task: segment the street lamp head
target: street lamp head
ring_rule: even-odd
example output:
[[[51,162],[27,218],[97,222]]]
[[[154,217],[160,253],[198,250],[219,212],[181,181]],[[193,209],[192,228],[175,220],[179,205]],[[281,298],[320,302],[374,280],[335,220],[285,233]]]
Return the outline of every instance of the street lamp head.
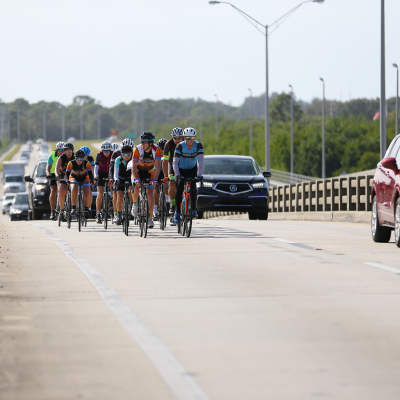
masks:
[[[211,5],[220,4],[220,2],[218,1],[209,1],[210,6]]]
[[[288,84],[290,85],[287,85],[293,89],[292,85]]]
[[[320,4],[323,4],[324,2],[324,0],[314,0],[312,1]]]
[[[322,78],[319,79],[323,82],[324,82],[324,79]]]
[[[398,68],[398,65],[395,63],[391,64],[394,66],[392,67]]]

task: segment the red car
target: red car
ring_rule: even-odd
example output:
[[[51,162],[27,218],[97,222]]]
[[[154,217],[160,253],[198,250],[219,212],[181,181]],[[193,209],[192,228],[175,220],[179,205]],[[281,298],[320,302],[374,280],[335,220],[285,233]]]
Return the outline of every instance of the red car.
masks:
[[[373,240],[376,242],[389,242],[391,235],[391,231],[395,230],[395,244],[400,247],[400,151],[400,135],[397,135],[391,143],[385,155],[385,158],[379,162],[374,176],[371,194],[372,205],[371,228]]]

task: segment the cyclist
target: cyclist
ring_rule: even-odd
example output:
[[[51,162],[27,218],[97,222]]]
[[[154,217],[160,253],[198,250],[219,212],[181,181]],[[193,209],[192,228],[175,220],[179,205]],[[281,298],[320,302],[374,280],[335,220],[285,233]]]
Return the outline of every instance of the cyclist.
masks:
[[[157,222],[159,215],[158,217],[157,209],[159,201],[159,186],[164,178],[164,174],[162,169],[160,167],[160,172],[156,188],[154,195],[155,201],[153,212],[153,220]],[[161,149],[161,154],[163,154],[165,145],[167,143],[167,139],[163,138],[157,142],[157,146]],[[167,202],[169,202],[168,191],[167,189],[166,192]]]
[[[117,192],[117,204],[116,202],[117,214],[115,221],[117,225],[121,224],[122,211],[125,186],[125,182],[129,182],[129,196],[131,204],[132,202],[132,192],[131,188],[132,184],[130,180],[130,172],[128,169],[128,164],[131,160],[133,151],[132,147],[128,145],[121,146],[121,155],[115,160],[114,171],[114,180],[116,184]]]
[[[89,218],[89,209],[91,197],[90,195],[91,193],[90,186],[93,182],[93,175],[90,163],[89,161],[84,159],[85,155],[84,150],[80,149],[75,152],[75,159],[70,161],[67,166],[65,177],[71,186],[71,203],[72,207],[71,211],[71,215],[76,215],[76,209],[78,193],[78,183],[82,183],[85,208],[85,218]]]
[[[112,146],[109,141],[104,141],[101,145],[101,151],[97,153],[95,164],[94,175],[96,181],[97,179],[97,193],[98,191],[96,202],[96,222],[101,225],[101,217],[100,213],[102,205],[102,201],[104,192],[105,180],[108,180],[109,167],[113,151],[111,150]]]
[[[148,224],[149,229],[154,227],[154,223],[152,219],[154,203],[154,188],[157,183],[158,177],[160,173],[160,169],[162,153],[160,148],[154,144],[155,140],[155,135],[150,132],[143,132],[141,135],[141,144],[136,147],[132,159],[132,183],[135,183],[133,198],[134,204],[132,211],[132,215],[136,216],[138,208],[138,201],[140,184],[141,180],[149,179],[153,182],[148,188],[149,217]]]
[[[64,218],[64,206],[65,198],[67,191],[67,183],[64,178],[65,178],[65,174],[68,163],[75,158],[74,153],[74,147],[73,143],[68,142],[64,144],[64,153],[59,157],[57,161],[55,175],[56,173],[56,178],[59,183],[59,197],[60,213],[59,218],[62,219]]]
[[[89,161],[91,166],[92,172],[93,172],[95,167],[95,163],[94,158],[90,155],[91,151],[89,147],[87,146],[83,146],[82,145],[81,150],[83,150],[85,154],[84,161]],[[89,212],[91,215],[91,207],[93,199],[92,191],[90,189],[90,199]]]
[[[55,178],[55,171],[58,158],[64,153],[64,142],[58,142],[56,146],[56,150],[52,151],[49,156],[47,162],[46,173],[46,177],[50,187],[50,194],[49,199],[51,210],[50,220],[55,220],[55,210],[57,198],[57,182]]]
[[[114,221],[116,220],[117,214],[117,189],[114,184],[114,167],[115,161],[120,155],[121,157],[121,151],[117,147],[116,151],[115,149],[111,158],[109,169],[109,186],[114,188],[113,189],[113,201],[114,217]],[[133,140],[126,138],[128,139],[124,139],[121,143],[121,148],[125,145],[129,145],[133,150],[134,144]],[[117,144],[113,144],[114,146],[118,146]]]
[[[179,127],[175,127],[171,132],[172,139],[169,140],[165,145],[164,149],[163,166],[163,170],[165,177],[168,177],[169,181],[169,193],[171,209],[170,210],[171,215],[174,215],[175,211],[175,203],[176,187],[175,176],[173,167],[173,163],[175,150],[177,145],[182,142],[183,138],[183,129]],[[172,217],[170,221],[173,221]]]
[[[190,127],[189,127],[184,130],[183,136],[185,140],[176,147],[173,164],[175,175],[178,179],[177,189],[175,198],[176,202],[176,211],[174,217],[174,222],[179,224],[180,218],[180,210],[184,188],[185,178],[192,178],[201,181],[204,167],[204,152],[202,144],[196,140],[196,130]],[[197,193],[197,189],[196,185],[192,185],[191,191],[193,204],[192,207],[192,214],[195,219],[198,215],[196,209]]]

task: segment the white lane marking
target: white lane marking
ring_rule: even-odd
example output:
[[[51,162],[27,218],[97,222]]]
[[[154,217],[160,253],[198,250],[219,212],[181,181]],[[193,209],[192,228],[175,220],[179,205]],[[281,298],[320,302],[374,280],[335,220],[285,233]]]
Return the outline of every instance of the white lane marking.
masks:
[[[290,241],[285,239],[277,238],[271,238],[269,239],[279,241],[284,243],[293,244],[297,243],[299,242]]]
[[[209,400],[209,398],[202,390],[171,352],[161,341],[139,318],[127,305],[119,296],[112,286],[106,280],[87,260],[77,253],[74,249],[48,229],[36,223],[28,222],[32,225],[40,229],[63,250],[66,255],[71,258],[88,278],[97,290],[101,297],[128,334],[140,347],[152,363],[164,381],[178,400]]]
[[[392,267],[393,266],[388,266],[384,264],[371,262],[364,262],[364,264],[370,266],[384,270],[400,275],[400,268]]]

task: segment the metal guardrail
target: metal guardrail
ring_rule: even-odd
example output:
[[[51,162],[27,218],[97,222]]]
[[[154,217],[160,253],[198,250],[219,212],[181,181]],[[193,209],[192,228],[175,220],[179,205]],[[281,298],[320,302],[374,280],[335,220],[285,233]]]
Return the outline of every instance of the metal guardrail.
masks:
[[[371,211],[372,207],[370,197],[373,175],[367,174],[350,177],[344,177],[330,178],[323,180],[319,179],[312,181],[286,185],[278,187],[270,187],[269,213],[283,212],[288,213],[293,212],[326,211]]]
[[[270,170],[272,174],[272,178],[275,182],[276,181],[289,184],[293,184],[300,183],[306,181],[311,181],[319,179],[317,178],[293,173],[271,169]]]

